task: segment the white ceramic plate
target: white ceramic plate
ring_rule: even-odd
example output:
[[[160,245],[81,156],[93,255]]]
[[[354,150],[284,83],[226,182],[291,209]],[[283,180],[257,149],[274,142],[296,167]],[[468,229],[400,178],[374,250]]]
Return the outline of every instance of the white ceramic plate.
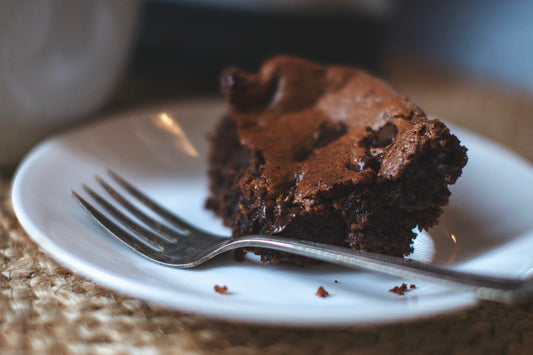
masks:
[[[220,257],[196,269],[183,270],[162,266],[145,259],[116,241],[91,220],[70,196],[71,188],[80,191],[83,183],[98,188],[93,177],[111,167],[173,211],[202,228],[219,233],[230,234],[211,213],[203,208],[207,193],[206,165],[207,143],[206,136],[224,110],[220,102],[202,101],[169,104],[110,117],[89,126],[45,141],[31,152],[20,165],[14,180],[12,198],[16,214],[29,235],[56,260],[71,270],[113,290],[172,308],[224,319],[266,324],[301,325],[364,325],[414,319],[468,307],[477,304],[472,293],[452,292],[432,285],[416,282],[417,288],[402,297],[387,291],[393,287],[412,280],[401,280],[376,274],[327,265],[300,267],[260,264],[253,256],[241,263],[234,261],[230,255]],[[533,271],[533,168],[525,161],[493,143],[455,127],[454,131],[469,149],[469,162],[459,182],[453,187],[452,197],[439,226],[417,238],[413,258],[430,262],[446,264],[458,269],[505,276],[526,277]],[[214,291],[214,285],[227,285],[231,294],[222,296]],[[319,286],[325,286],[331,297],[321,298],[314,295]],[[453,233],[457,243],[453,242],[448,233]]]

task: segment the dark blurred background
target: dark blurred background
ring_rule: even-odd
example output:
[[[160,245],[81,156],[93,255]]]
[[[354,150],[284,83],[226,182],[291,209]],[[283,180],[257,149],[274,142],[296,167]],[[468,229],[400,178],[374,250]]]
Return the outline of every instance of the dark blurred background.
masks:
[[[279,53],[296,55],[324,62],[360,65],[371,70],[378,70],[378,64],[388,25],[389,5],[379,8],[370,8],[366,5],[346,4],[326,5],[326,3],[284,1],[178,1],[148,0],[145,5],[137,46],[133,58],[131,71],[148,80],[174,82],[175,90],[184,89],[184,94],[200,94],[218,91],[218,77],[220,70],[229,65],[236,65],[254,72],[266,58]]]
[[[255,72],[263,60],[277,53],[292,54],[323,62],[359,66],[391,82],[394,87],[408,96],[428,114],[472,130],[507,146],[533,161],[533,37],[533,1],[465,0],[437,1],[405,0],[145,0],[135,44],[127,74],[107,107],[108,111],[127,109],[148,103],[219,95],[218,76],[221,69],[229,65],[236,65]]]
[[[254,72],[263,60],[277,53],[292,54],[323,62],[356,65],[382,76],[387,76],[390,66],[402,62],[421,63],[464,74],[480,80],[533,92],[533,1],[517,0],[508,2],[495,0],[477,1],[473,0],[457,1],[343,0],[331,1],[309,0],[195,0],[146,0],[139,24],[138,37],[130,65],[129,76],[135,79],[122,88],[134,92],[137,85],[152,87],[150,94],[160,99],[213,94],[218,93],[218,72],[227,65],[237,65]]]

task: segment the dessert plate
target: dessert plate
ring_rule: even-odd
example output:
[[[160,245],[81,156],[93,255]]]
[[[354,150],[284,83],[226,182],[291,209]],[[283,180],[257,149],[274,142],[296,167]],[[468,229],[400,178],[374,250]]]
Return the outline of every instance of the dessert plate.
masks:
[[[325,264],[302,267],[262,264],[252,255],[242,262],[234,261],[231,255],[222,256],[195,269],[175,269],[150,262],[118,242],[92,221],[70,196],[70,189],[81,191],[83,182],[96,189],[95,174],[106,174],[106,169],[111,167],[154,198],[192,223],[210,231],[229,235],[229,231],[203,206],[207,196],[206,159],[208,152],[207,136],[224,110],[221,101],[198,101],[165,104],[108,117],[90,125],[50,139],[37,146],[22,162],[14,178],[12,200],[17,217],[32,239],[61,264],[75,272],[109,289],[175,309],[223,319],[252,323],[309,326],[334,325],[367,325],[415,319],[474,306],[477,301],[472,293],[454,292],[433,285]],[[413,258],[474,272],[514,277],[529,277],[533,269],[533,220],[530,216],[533,206],[533,168],[524,160],[496,144],[454,126],[453,131],[468,148],[469,162],[457,184],[452,187],[452,196],[438,227],[420,234],[416,240]],[[401,296],[388,291],[403,282],[416,283],[416,288]],[[320,285],[331,294],[326,299],[314,295]],[[217,294],[214,285],[228,286],[229,294]]]

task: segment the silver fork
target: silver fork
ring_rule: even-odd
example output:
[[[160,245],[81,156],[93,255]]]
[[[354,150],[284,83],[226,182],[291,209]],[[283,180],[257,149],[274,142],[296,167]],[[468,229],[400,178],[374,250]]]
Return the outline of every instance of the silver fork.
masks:
[[[211,234],[197,228],[171,213],[114,172],[109,169],[108,174],[128,195],[129,199],[119,192],[98,175],[96,178],[100,185],[104,188],[115,203],[113,204],[89,187],[83,184],[84,190],[89,194],[99,208],[74,191],[71,191],[73,198],[87,211],[89,215],[121,242],[143,256],[157,263],[178,268],[193,268],[218,255],[237,248],[258,247],[282,251],[350,267],[368,270],[412,280],[425,281],[457,290],[473,291],[479,299],[504,302],[508,303],[527,300],[533,295],[533,279],[508,279],[461,272],[412,260],[365,252],[319,243],[277,236],[261,235],[250,235],[239,237],[224,237]],[[175,228],[171,228],[145,213],[129,200],[135,200],[148,208]],[[128,211],[132,218],[118,208],[117,204]]]

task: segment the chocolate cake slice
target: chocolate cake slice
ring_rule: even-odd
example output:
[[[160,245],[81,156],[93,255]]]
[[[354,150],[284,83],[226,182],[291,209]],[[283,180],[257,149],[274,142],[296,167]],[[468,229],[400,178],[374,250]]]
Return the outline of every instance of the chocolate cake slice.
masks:
[[[354,249],[399,256],[411,254],[415,227],[426,228],[435,225],[450,195],[448,185],[455,183],[467,161],[466,149],[441,121],[428,119],[421,110],[385,83],[361,70],[338,66],[324,66],[297,58],[278,56],[265,62],[259,73],[249,74],[237,68],[229,68],[221,74],[221,85],[229,107],[229,113],[221,119],[213,135],[209,165],[210,197],[206,204],[232,228],[234,235],[259,234],[273,234],[349,247]],[[286,261],[301,262],[301,258],[275,251],[256,249],[263,261],[278,262]]]

